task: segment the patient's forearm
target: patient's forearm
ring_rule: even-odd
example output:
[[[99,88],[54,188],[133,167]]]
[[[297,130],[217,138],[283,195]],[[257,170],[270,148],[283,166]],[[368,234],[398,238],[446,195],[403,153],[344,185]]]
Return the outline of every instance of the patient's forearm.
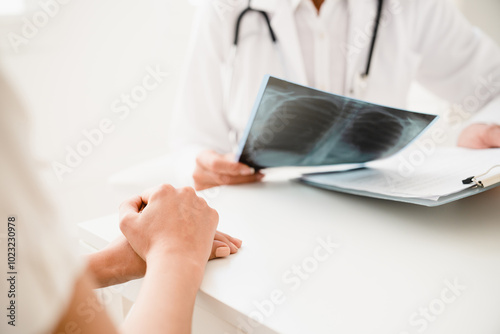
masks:
[[[172,256],[168,255],[148,263],[148,268],[139,296],[133,309],[126,320],[122,329],[122,333],[173,333],[177,334],[190,333],[195,300],[196,295],[202,280],[204,268],[198,264],[179,256]]]
[[[119,271],[116,267],[116,263],[113,263],[106,251],[101,251],[88,255],[89,270],[93,277],[97,285],[95,288],[101,288],[113,285],[122,283],[126,281],[117,274],[118,270]]]
[[[93,276],[97,286],[94,288],[101,288],[117,284],[124,283],[131,280],[143,277],[146,267],[142,260],[132,260],[127,257],[127,254],[114,247],[111,247],[95,253],[88,255],[89,270]]]

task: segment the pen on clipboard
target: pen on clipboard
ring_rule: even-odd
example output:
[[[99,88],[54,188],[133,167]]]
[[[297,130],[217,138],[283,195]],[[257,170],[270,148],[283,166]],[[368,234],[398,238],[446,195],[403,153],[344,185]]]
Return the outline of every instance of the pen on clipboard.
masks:
[[[490,175],[491,171],[495,169],[500,169],[500,165],[496,165],[492,167],[487,171],[486,172],[476,176],[472,176],[463,180],[462,181],[463,184],[470,184],[474,183],[477,187],[484,188],[500,182],[500,173]]]

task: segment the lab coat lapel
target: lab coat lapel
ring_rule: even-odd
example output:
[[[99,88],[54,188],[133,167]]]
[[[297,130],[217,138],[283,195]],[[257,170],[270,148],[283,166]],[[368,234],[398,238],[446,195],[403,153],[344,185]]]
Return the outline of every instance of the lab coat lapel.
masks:
[[[273,13],[275,12],[278,5],[281,1],[282,0],[254,0],[252,1],[251,2],[251,6],[252,8],[264,11],[268,13]]]
[[[308,83],[301,49],[298,38],[297,33],[294,15],[294,9],[300,0],[263,0],[252,2],[252,7],[267,11],[269,13],[273,13],[271,24],[276,34],[278,41],[278,47],[281,48],[281,55],[283,56],[286,69],[286,73],[289,77],[287,79],[307,85]]]
[[[345,84],[347,88],[346,92],[352,95],[355,82],[354,82],[365,69],[373,34],[373,24],[376,15],[377,1],[373,0],[348,0],[348,10],[349,20],[348,35],[346,43],[342,48],[346,58],[346,73]]]
[[[350,89],[354,87],[354,78],[359,76],[364,70],[368,56],[372,35],[373,24],[376,13],[377,0],[348,0],[349,23],[346,45],[342,46],[346,59],[346,71],[345,86],[348,88],[345,92],[351,94]],[[273,13],[272,26],[278,38],[290,77],[289,79],[299,83],[308,84],[305,70],[305,66],[298,38],[293,11],[297,4],[301,0],[255,0],[251,3],[253,8],[264,10],[269,13]]]

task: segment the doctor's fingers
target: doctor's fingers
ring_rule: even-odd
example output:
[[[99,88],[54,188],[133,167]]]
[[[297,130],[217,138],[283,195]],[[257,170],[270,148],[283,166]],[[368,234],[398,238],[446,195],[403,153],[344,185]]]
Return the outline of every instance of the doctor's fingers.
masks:
[[[246,176],[248,175],[252,175],[256,172],[254,169],[241,163],[231,160],[231,158],[222,155],[212,150],[208,150],[199,154],[196,160],[196,164],[204,168],[204,169],[222,174],[233,175],[235,176],[240,175]]]
[[[496,148],[500,147],[500,125],[489,125],[487,129],[485,138],[487,146],[491,148]]]
[[[198,166],[193,174],[193,179],[195,183],[195,187],[197,190],[201,190],[222,185],[239,184],[250,183],[259,181],[265,176],[260,173],[256,173],[252,175],[237,176],[231,175],[219,174],[202,168]]]

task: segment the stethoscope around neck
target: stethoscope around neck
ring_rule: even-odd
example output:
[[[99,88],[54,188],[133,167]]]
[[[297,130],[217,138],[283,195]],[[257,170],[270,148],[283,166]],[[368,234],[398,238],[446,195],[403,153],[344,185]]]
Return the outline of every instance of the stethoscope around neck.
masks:
[[[287,66],[276,35],[272,27],[268,14],[264,11],[255,9],[251,7],[251,0],[248,0],[248,6],[239,15],[236,22],[233,41],[227,63],[226,77],[224,81],[224,109],[227,111],[229,107],[229,101],[231,94],[234,70],[239,42],[240,32],[241,25],[246,14],[254,12],[262,16],[268,28],[270,38],[279,56],[282,65],[285,78],[289,78]],[[368,85],[368,79],[370,72],[374,50],[379,28],[383,4],[383,0],[378,0],[377,13],[366,66],[364,71],[354,78],[354,84],[355,88],[351,91],[359,98],[362,98]],[[231,140],[237,142],[237,138],[231,138],[233,136],[237,137],[236,133],[230,135]]]

